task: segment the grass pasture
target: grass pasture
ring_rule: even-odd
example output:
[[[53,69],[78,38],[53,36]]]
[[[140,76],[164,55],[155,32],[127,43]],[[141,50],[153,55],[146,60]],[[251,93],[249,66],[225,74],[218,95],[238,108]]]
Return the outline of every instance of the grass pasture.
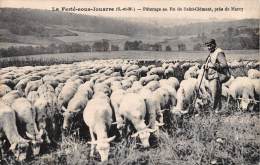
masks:
[[[223,98],[223,111],[220,113],[213,113],[209,107],[205,107],[202,111],[199,116],[182,116],[184,117],[175,116],[165,111],[165,125],[160,129],[159,134],[153,134],[151,141],[152,147],[145,149],[140,147],[138,139],[130,138],[118,140],[111,143],[111,148],[108,162],[101,163],[97,152],[92,159],[90,156],[90,146],[87,142],[87,137],[80,137],[77,131],[59,141],[57,146],[43,151],[43,154],[25,162],[17,162],[11,157],[4,158],[0,164],[17,164],[42,165],[49,164],[54,165],[58,164],[71,165],[101,164],[122,165],[144,165],[148,164],[155,165],[211,165],[259,165],[260,161],[260,120],[259,109],[252,112],[244,112],[240,111],[234,102],[227,106],[226,102]],[[2,66],[9,66],[13,65],[17,66],[34,65],[49,65],[63,63],[70,63],[77,61],[100,59],[122,58],[127,59],[169,60],[178,61],[202,61],[207,57],[207,52],[142,52],[131,51],[127,52],[108,52],[59,54],[47,55],[40,55],[12,58],[6,58],[0,59]],[[238,60],[259,60],[259,51],[226,51],[226,55],[229,61]],[[238,69],[232,70],[232,74],[239,75],[243,75],[245,70]]]
[[[8,49],[9,47],[13,47],[28,46],[38,46],[33,44],[29,44],[15,43],[1,42],[0,43],[0,49],[3,48],[4,49]]]
[[[0,58],[0,67],[14,66],[37,65],[48,65],[66,63],[70,63],[78,61],[92,60],[99,59],[126,59],[161,60],[184,61],[204,61],[208,55],[208,51],[201,51],[171,52],[165,52],[143,51],[114,51],[112,52],[88,52],[72,53],[50,54],[35,55],[25,56],[14,57]],[[259,50],[242,50],[236,51],[225,51],[228,61],[241,60],[259,60]]]
[[[96,41],[104,39],[112,40],[124,40],[129,38],[128,36],[115,34],[103,33],[89,33],[85,32],[75,31],[70,30],[71,32],[76,33],[79,35],[77,36],[69,36],[55,37],[55,38],[64,42],[70,43],[75,42],[83,42]]]
[[[154,147],[147,149],[141,148],[137,145],[138,141],[132,138],[124,139],[119,142],[112,142],[111,147],[109,161],[104,163],[99,163],[100,157],[96,152],[94,158],[89,158],[90,150],[90,145],[88,145],[86,140],[79,140],[79,137],[75,136],[67,137],[59,144],[60,148],[48,154],[45,154],[29,162],[30,165],[39,164],[76,164],[80,165],[91,164],[131,165],[136,164],[167,165],[177,164],[180,165],[192,165],[201,164],[205,165],[214,164],[222,165],[251,164],[255,164],[259,163],[260,142],[259,128],[260,120],[257,114],[235,112],[232,114],[206,114],[199,116],[181,119],[181,124],[177,123],[175,118],[170,118],[171,122],[168,126],[161,129],[159,135],[154,135],[158,140]]]

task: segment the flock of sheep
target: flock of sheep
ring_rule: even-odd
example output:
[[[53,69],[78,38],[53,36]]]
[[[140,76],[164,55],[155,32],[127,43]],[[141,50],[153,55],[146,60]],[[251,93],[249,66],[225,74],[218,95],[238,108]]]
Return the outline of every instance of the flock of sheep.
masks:
[[[67,64],[44,66],[7,67],[0,70],[0,144],[1,152],[0,157],[9,149],[19,161],[24,160],[28,157],[29,149],[35,156],[39,154],[42,144],[49,144],[53,142],[57,142],[57,137],[60,137],[62,130],[70,130],[73,123],[83,121],[88,128],[91,139],[91,151],[90,155],[93,156],[95,147],[100,156],[102,161],[107,161],[109,153],[110,142],[114,140],[115,136],[109,137],[109,129],[114,125],[123,137],[123,130],[127,127],[130,122],[134,128],[134,133],[130,137],[138,137],[144,147],[150,147],[149,138],[152,132],[158,131],[159,127],[164,125],[164,111],[167,110],[174,114],[178,113],[183,114],[188,113],[191,106],[201,109],[206,100],[210,101],[210,92],[207,80],[202,75],[203,72],[201,64],[194,62],[187,62],[181,63],[177,62],[165,61],[158,65],[151,64],[139,65],[141,61],[133,60],[98,60]],[[235,99],[243,110],[251,109],[258,103],[260,92],[260,79],[259,62],[247,61],[242,62],[236,62],[228,63],[231,69],[242,67],[248,68],[248,77],[232,77],[229,81],[222,85],[223,90],[222,95],[223,97]],[[183,80],[175,78],[176,70],[186,70]],[[195,95],[199,95],[198,99],[194,102]],[[198,90],[200,80],[202,83]]]

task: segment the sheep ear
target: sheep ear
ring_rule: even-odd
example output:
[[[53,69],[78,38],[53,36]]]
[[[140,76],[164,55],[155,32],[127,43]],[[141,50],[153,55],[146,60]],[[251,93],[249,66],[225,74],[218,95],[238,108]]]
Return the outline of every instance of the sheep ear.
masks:
[[[164,123],[156,122],[156,124],[155,125],[159,127],[164,125]]]
[[[115,125],[119,123],[118,122],[112,122],[111,125]]]
[[[151,133],[157,131],[157,129],[149,129],[147,130]]]
[[[139,134],[139,132],[137,132],[132,135],[130,136],[133,138],[137,137]]]
[[[26,131],[26,136],[31,139],[35,139],[35,136],[34,136]]]
[[[73,112],[77,113],[81,111],[81,109],[77,109]]]
[[[67,110],[66,109],[63,105],[61,108],[62,113],[63,113]]]
[[[17,148],[17,143],[13,143],[10,147],[9,150],[13,151],[14,150]]]
[[[112,141],[117,137],[115,136],[113,136],[111,137],[105,140],[107,141],[105,142],[109,142],[108,143]]]
[[[86,143],[90,144],[95,145],[99,142],[95,141],[90,141]]]

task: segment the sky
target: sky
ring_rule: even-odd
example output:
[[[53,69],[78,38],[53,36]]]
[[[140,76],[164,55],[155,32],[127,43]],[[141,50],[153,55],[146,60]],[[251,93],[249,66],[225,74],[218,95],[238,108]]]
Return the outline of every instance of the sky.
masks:
[[[260,18],[260,0],[159,0],[93,0],[0,0],[0,7],[22,8],[43,9],[51,10],[56,9],[62,12],[62,7],[69,8],[73,7],[80,8],[112,8],[116,9],[118,7],[122,8],[126,8],[130,7],[132,11],[87,11],[79,12],[75,11],[75,13],[90,15],[113,17],[123,17],[144,18],[148,17],[161,18],[171,18],[180,19],[184,18],[193,19],[210,19],[215,18],[220,20],[223,19],[233,19],[256,18]],[[199,7],[206,8],[212,8],[212,11],[184,11],[184,8],[188,8],[193,7],[198,9]],[[154,8],[158,10],[164,8],[168,11],[151,11],[143,10],[149,8],[149,9]],[[181,8],[183,11],[177,11],[177,8]],[[232,11],[232,7],[237,9]],[[220,10],[215,10],[215,8],[220,8]],[[230,11],[225,11],[226,7]],[[175,8],[175,11],[169,9]],[[222,7],[223,11],[220,11]]]

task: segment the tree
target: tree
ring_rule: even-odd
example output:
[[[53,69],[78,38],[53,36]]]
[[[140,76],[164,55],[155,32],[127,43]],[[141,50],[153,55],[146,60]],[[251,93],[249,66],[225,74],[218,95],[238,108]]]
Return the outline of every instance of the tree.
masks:
[[[142,48],[142,41],[136,41],[136,40],[132,42],[130,41],[126,41],[124,46],[124,50],[141,50]]]
[[[167,45],[166,47],[166,51],[172,51],[172,47],[171,49],[170,45]]]
[[[202,51],[203,49],[203,48],[202,44],[198,43],[194,45],[193,48],[194,51]]]
[[[119,46],[117,45],[112,45],[111,48],[112,51],[118,51],[119,50]]]
[[[185,51],[186,49],[186,45],[184,43],[180,43],[179,45],[178,43],[178,51]]]

